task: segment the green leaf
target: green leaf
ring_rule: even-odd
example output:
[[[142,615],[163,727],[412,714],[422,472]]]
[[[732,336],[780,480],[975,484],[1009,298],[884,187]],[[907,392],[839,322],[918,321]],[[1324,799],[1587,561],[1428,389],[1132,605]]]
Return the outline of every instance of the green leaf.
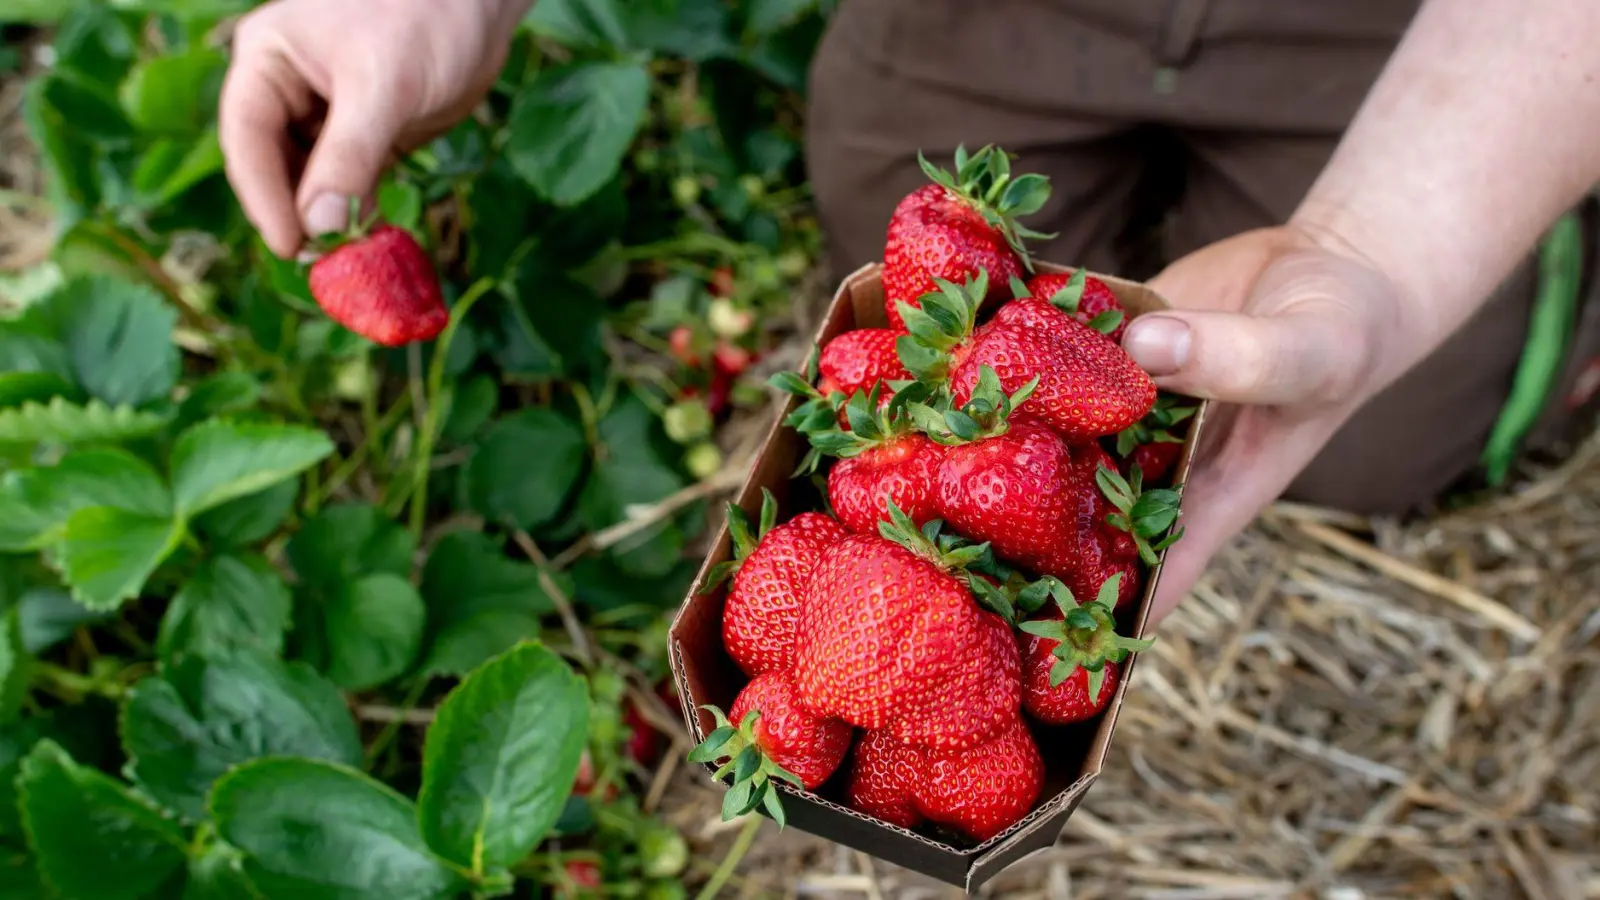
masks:
[[[191,516],[243,496],[263,490],[316,464],[335,450],[327,435],[316,429],[285,424],[248,423],[210,420],[188,429],[178,439],[172,453],[172,481],[175,506],[181,515]]]
[[[358,765],[363,754],[356,726],[338,689],[304,663],[289,663],[248,651],[208,658],[192,656],[134,685],[122,715],[122,741],[129,755],[128,775],[159,802],[195,821],[204,819],[207,796],[214,781],[235,765],[266,756],[290,756]]]
[[[585,686],[561,659],[540,644],[524,642],[469,674],[445,699],[427,736],[418,812],[425,841],[440,855],[479,874],[517,863],[540,841],[559,815],[573,783],[586,741],[589,703]]]
[[[520,641],[540,636],[541,617],[555,608],[542,585],[535,566],[507,558],[496,541],[477,531],[454,531],[441,538],[432,551],[422,574],[421,591],[428,609],[428,633],[433,637],[421,670],[427,674],[462,675]],[[571,577],[559,573],[551,577],[571,596]]]
[[[627,5],[629,34],[634,42],[647,49],[700,63],[716,57],[734,55],[738,48],[730,32],[731,18],[730,4],[722,0],[631,0]]]
[[[171,519],[146,516],[108,507],[90,507],[77,512],[67,521],[60,552],[62,574],[77,600],[93,610],[109,610],[138,595],[147,580],[161,562],[179,546],[185,534],[183,523]]]
[[[531,530],[549,522],[562,510],[583,469],[587,447],[581,425],[552,410],[532,407],[502,418],[489,427],[476,442],[462,474],[471,507],[491,521]],[[538,459],[539,477],[526,477],[528,462]]]
[[[415,805],[392,789],[350,768],[323,761],[277,758],[256,760],[236,768],[217,782],[209,805],[223,839],[245,853],[245,872],[264,897],[300,900],[454,900],[468,885],[428,851],[419,834]]]
[[[244,871],[244,857],[238,850],[221,843],[211,843],[204,851],[191,856],[187,880],[182,900],[263,900],[262,896],[249,881]]]
[[[42,653],[69,637],[79,626],[102,622],[110,618],[110,613],[87,608],[72,598],[69,592],[53,586],[34,586],[24,592],[16,604],[23,647],[30,654]]]
[[[18,406],[0,410],[0,443],[17,443],[82,444],[124,441],[148,436],[160,430],[167,423],[167,417],[156,413],[136,410],[130,406],[109,407],[98,399],[89,400],[87,404],[76,404],[58,395],[45,404],[25,402]]]
[[[65,456],[54,466],[15,470],[0,475],[0,550],[15,551],[37,550],[59,540],[68,520],[81,509],[103,505],[150,517],[170,516],[170,497],[158,474],[146,463],[126,451],[106,448],[80,451]]]
[[[21,631],[20,612],[16,607],[0,616],[0,722],[12,722],[18,717],[27,694],[29,686],[31,660],[25,647]]]
[[[626,13],[619,5],[619,0],[540,0],[525,16],[523,22],[535,33],[574,48],[615,50],[627,49],[628,37],[625,25]]]
[[[444,443],[457,444],[467,442],[480,432],[498,410],[500,386],[496,379],[488,375],[480,375],[462,383],[458,383],[451,389],[449,410],[441,432],[441,439]]]
[[[211,509],[194,518],[191,523],[195,531],[219,547],[242,547],[257,543],[270,535],[282,526],[299,493],[300,483],[298,479],[289,478],[258,492],[234,499]]]
[[[76,763],[54,740],[41,740],[22,762],[18,783],[24,825],[42,877],[64,900],[165,900],[170,878],[181,872],[186,861],[186,839],[178,823],[107,775]]]
[[[194,384],[180,406],[177,422],[179,428],[185,429],[203,420],[219,414],[251,408],[256,405],[263,393],[262,383],[249,373],[238,371],[222,371],[207,377]]]
[[[328,656],[325,672],[334,681],[348,690],[357,691],[375,687],[407,671],[418,655],[426,618],[426,607],[416,589],[405,579],[391,573],[378,573],[353,581],[328,597],[320,606]]]
[[[302,583],[323,590],[334,590],[365,573],[390,573],[401,576],[409,575],[416,546],[410,533],[369,503],[352,503],[326,507],[305,523],[287,544],[286,555]]]
[[[0,842],[0,896],[10,900],[56,900],[42,882],[33,861],[23,846]]]
[[[152,57],[137,63],[118,90],[122,107],[134,124],[144,131],[180,135],[192,135],[202,130],[214,118],[223,75],[227,66],[226,55],[212,47],[199,47],[182,53]]]
[[[178,315],[152,288],[103,274],[73,278],[31,313],[50,323],[66,348],[78,381],[96,398],[111,406],[138,405],[167,396],[177,382],[180,355],[172,336]]]
[[[686,480],[663,459],[657,448],[659,422],[648,406],[634,393],[622,395],[600,421],[598,427],[600,447],[596,449],[597,459],[579,501],[584,522],[590,529],[597,530],[624,520],[635,506],[654,503],[686,485]],[[647,533],[660,534],[660,526]]]
[[[51,372],[35,371],[0,371],[0,407],[15,407],[27,402],[42,403],[61,395],[69,400],[76,400],[77,389],[73,383],[60,375]]]
[[[147,151],[132,179],[132,186],[141,203],[154,210],[175,201],[204,180],[223,170],[225,162],[215,127],[209,127],[197,138],[172,138],[158,141]]]
[[[508,124],[507,158],[519,174],[556,205],[573,205],[595,192],[616,174],[623,156],[637,132],[648,103],[651,80],[644,66],[634,63],[581,62],[543,70],[516,95]]]
[[[266,559],[253,555],[218,555],[205,560],[178,592],[161,619],[157,641],[157,654],[166,663],[186,654],[207,655],[220,658],[240,649],[257,649],[274,656],[281,655],[292,611],[292,595],[286,583]]]

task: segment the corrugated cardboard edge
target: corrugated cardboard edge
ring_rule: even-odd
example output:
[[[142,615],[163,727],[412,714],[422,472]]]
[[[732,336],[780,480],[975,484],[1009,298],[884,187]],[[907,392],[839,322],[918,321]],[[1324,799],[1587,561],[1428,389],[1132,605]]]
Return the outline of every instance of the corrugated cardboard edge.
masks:
[[[1055,843],[1063,827],[1104,768],[1120,710],[1133,679],[1139,654],[1129,660],[1114,697],[1097,723],[1078,777],[1008,830],[975,847],[960,848],[876,820],[811,793],[780,785],[798,804],[786,799],[791,826],[856,848],[972,892],[1019,859]],[[698,743],[713,726],[711,716],[696,705],[710,700],[690,682],[684,640],[697,595],[711,567],[730,556],[731,542],[725,522],[675,617],[669,635],[669,659],[685,719]],[[841,283],[812,339],[815,347],[848,327],[881,327],[884,323],[880,291],[874,283],[881,272],[881,263],[869,263],[849,275]],[[783,421],[801,401],[791,396],[776,416],[734,501],[753,518],[759,513],[761,486],[773,464],[773,452],[788,429]],[[1134,316],[1170,307],[1170,303],[1143,284],[1090,271],[1091,275],[1105,282]],[[1173,477],[1174,484],[1186,483],[1207,417],[1208,404],[1202,401],[1191,421],[1184,448]],[[1136,613],[1134,634],[1147,637],[1150,612],[1165,561],[1165,550],[1150,573]],[[1071,267],[1037,261],[1038,272],[1071,272]],[[714,766],[702,769],[709,776]]]

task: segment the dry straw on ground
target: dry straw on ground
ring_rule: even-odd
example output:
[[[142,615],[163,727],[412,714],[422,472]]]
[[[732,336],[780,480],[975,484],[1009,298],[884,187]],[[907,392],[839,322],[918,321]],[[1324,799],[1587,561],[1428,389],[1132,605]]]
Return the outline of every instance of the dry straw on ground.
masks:
[[[981,895],[1018,900],[1157,900],[1425,898],[1571,900],[1600,895],[1600,440],[1598,435],[1560,468],[1497,500],[1402,528],[1289,505],[1275,506],[1218,560],[1190,598],[1166,624],[1137,672],[1107,772],[1053,849],[1027,859],[986,886]],[[944,898],[962,893],[804,835],[765,825],[721,897]],[[717,822],[713,789],[688,781],[667,800],[668,815],[702,840],[712,860],[738,826]]]

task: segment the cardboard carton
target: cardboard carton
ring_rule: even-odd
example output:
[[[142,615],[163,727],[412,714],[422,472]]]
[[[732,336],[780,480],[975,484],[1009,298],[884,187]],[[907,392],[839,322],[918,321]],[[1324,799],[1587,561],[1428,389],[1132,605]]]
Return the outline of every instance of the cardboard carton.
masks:
[[[972,892],[1021,857],[1054,844],[1064,825],[1104,767],[1120,709],[1139,656],[1134,653],[1105,713],[1076,727],[1034,729],[1047,768],[1046,783],[1033,812],[1006,831],[979,845],[953,843],[877,821],[836,802],[843,768],[814,794],[780,784],[788,825]],[[731,540],[724,524],[671,628],[669,656],[688,727],[698,743],[715,727],[712,717],[699,708],[706,703],[727,710],[748,679],[721,646],[721,619],[728,581],[712,592],[700,594],[709,570],[732,556]],[[772,425],[748,478],[734,501],[753,521],[759,518],[763,487],[771,490],[779,505],[779,522],[803,510],[819,508],[819,496],[809,480],[790,478],[809,446],[805,438],[782,422],[800,401],[793,397]],[[815,337],[818,347],[849,329],[886,326],[879,264],[873,262],[843,280]],[[1142,284],[1090,272],[1107,284],[1132,316],[1168,307],[1168,303]],[[1207,409],[1203,403],[1189,420],[1186,444],[1172,481],[1185,482]],[[1160,571],[1159,564],[1150,574],[1134,620],[1134,635],[1142,638]],[[1037,271],[1062,271],[1064,267],[1036,261]]]

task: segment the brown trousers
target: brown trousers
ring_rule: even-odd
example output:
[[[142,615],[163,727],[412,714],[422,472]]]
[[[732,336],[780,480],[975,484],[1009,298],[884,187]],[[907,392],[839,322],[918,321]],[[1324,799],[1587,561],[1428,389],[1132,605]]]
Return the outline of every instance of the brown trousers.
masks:
[[[1418,0],[847,0],[837,10],[812,66],[807,162],[835,273],[881,258],[889,212],[901,196],[924,182],[915,154],[947,162],[957,145],[997,144],[1019,156],[1019,166],[1050,176],[1051,202],[1027,224],[1056,238],[1037,247],[1039,257],[1143,279],[1184,253],[1246,230],[1280,223],[1291,213],[1324,165],[1421,2]],[[1537,272],[1530,258],[1444,346],[1359,411],[1285,494],[1289,498],[1371,513],[1413,512],[1472,474],[1511,385],[1526,335]],[[1595,279],[1586,273],[1579,333],[1529,448],[1549,447],[1569,437],[1583,374],[1600,353],[1600,303],[1588,302]],[[1593,229],[1586,232],[1586,266],[1593,263]]]

